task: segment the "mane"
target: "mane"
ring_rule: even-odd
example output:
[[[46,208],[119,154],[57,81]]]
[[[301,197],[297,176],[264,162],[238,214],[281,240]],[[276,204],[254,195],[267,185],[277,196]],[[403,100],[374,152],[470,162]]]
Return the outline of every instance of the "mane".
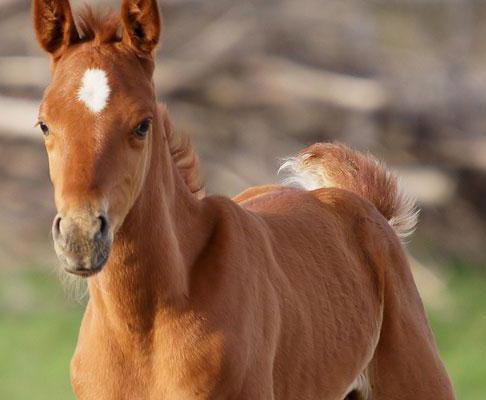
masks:
[[[199,199],[203,198],[205,194],[200,168],[200,163],[199,158],[188,135],[175,131],[169,118],[167,110],[165,106],[159,105],[158,109],[162,117],[171,156],[182,178],[191,192]]]
[[[95,41],[100,44],[103,43],[112,43],[122,41],[121,24],[120,14],[109,10],[95,10],[86,4],[76,15],[76,23],[81,42],[82,41]]]

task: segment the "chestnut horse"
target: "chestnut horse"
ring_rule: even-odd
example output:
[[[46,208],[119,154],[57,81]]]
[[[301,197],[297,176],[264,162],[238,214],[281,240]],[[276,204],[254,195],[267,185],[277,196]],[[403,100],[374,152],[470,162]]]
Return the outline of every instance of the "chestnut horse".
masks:
[[[90,294],[71,367],[71,382],[78,399],[169,399],[174,400],[219,399],[261,400],[278,399],[318,400],[366,399],[443,400],[455,398],[442,364],[398,236],[412,230],[414,222],[413,204],[397,190],[396,179],[377,161],[340,145],[316,144],[287,161],[285,167],[302,189],[279,186],[254,187],[233,199],[203,195],[196,156],[189,142],[174,132],[164,106],[157,106],[152,79],[154,64],[153,52],[159,40],[160,22],[156,0],[123,0],[120,16],[101,17],[87,10],[75,22],[68,0],[34,0],[33,19],[39,44],[52,56],[52,82],[45,92],[38,120],[44,134],[58,213],[53,224],[53,237],[57,254],[66,272],[88,278]]]

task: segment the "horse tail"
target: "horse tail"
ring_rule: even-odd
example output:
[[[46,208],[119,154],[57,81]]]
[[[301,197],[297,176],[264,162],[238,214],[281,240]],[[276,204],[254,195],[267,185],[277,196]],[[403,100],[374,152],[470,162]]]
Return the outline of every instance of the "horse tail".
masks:
[[[285,183],[299,186],[307,190],[333,187],[348,190],[355,193],[371,202],[388,221],[399,237],[404,238],[413,233],[417,222],[418,212],[415,201],[400,188],[398,178],[387,169],[385,165],[370,154],[364,154],[354,150],[342,144],[317,143],[301,151],[297,156],[287,159],[280,169],[288,173]]]

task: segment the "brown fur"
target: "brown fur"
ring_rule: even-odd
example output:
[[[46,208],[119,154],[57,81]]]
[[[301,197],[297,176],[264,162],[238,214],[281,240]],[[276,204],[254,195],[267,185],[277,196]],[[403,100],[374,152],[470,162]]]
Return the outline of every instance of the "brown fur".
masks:
[[[53,81],[45,94],[39,117],[49,128],[46,144],[57,209],[62,217],[73,221],[72,240],[82,243],[100,211],[106,216],[113,247],[104,269],[89,279],[90,297],[80,330],[78,342],[71,366],[71,378],[76,397],[83,400],[136,399],[342,400],[352,389],[354,398],[372,395],[374,399],[430,400],[455,398],[440,359],[401,244],[388,222],[399,208],[385,207],[397,194],[384,169],[368,162],[362,156],[342,146],[318,145],[312,151],[312,170],[329,173],[342,170],[333,182],[338,186],[310,191],[274,186],[250,189],[233,200],[215,196],[195,196],[200,187],[195,154],[186,142],[175,141],[167,113],[156,105],[150,68],[146,68],[160,24],[155,2],[127,0],[123,1],[123,34],[120,42],[85,41],[54,49]],[[113,90],[101,119],[82,107],[75,95],[83,71],[93,66],[105,70]],[[35,0],[34,19],[41,45],[52,42],[40,9],[47,0]],[[147,116],[154,120],[149,135],[144,139],[134,137],[133,130]],[[78,251],[93,251],[90,245]],[[346,174],[351,164],[355,173]]]
[[[120,16],[116,13],[109,13],[103,14],[99,12],[94,12],[92,8],[85,6],[83,10],[77,15],[77,25],[80,32],[80,36],[83,41],[95,41],[99,44],[106,44],[120,42],[122,39],[120,29],[121,31],[121,25]]]
[[[372,202],[382,214],[390,223],[400,237],[406,237],[413,233],[417,221],[418,211],[412,198],[399,187],[397,177],[388,170],[385,165],[369,154],[365,155],[340,144],[333,144],[319,143],[302,150],[298,156],[291,158],[282,166],[281,170],[289,169],[291,175],[289,184],[295,181],[302,184],[301,181],[311,180],[311,185],[315,187],[335,187],[349,190]]]
[[[165,107],[160,107],[159,111],[164,117],[164,127],[171,156],[183,179],[190,191],[196,195],[196,197],[201,198],[205,196],[200,168],[199,158],[191,142],[190,138],[186,135],[175,132],[168,118]]]

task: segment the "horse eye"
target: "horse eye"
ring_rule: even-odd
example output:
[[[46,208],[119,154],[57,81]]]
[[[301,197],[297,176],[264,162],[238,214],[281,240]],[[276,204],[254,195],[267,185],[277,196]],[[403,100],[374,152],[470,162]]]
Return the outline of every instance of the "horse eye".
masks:
[[[41,121],[42,122],[38,122],[40,123],[38,124],[43,133],[44,136],[48,136],[49,134],[49,128],[45,123]]]
[[[147,119],[143,121],[134,129],[134,132],[137,136],[141,138],[145,138],[149,132],[151,125],[151,119]]]

